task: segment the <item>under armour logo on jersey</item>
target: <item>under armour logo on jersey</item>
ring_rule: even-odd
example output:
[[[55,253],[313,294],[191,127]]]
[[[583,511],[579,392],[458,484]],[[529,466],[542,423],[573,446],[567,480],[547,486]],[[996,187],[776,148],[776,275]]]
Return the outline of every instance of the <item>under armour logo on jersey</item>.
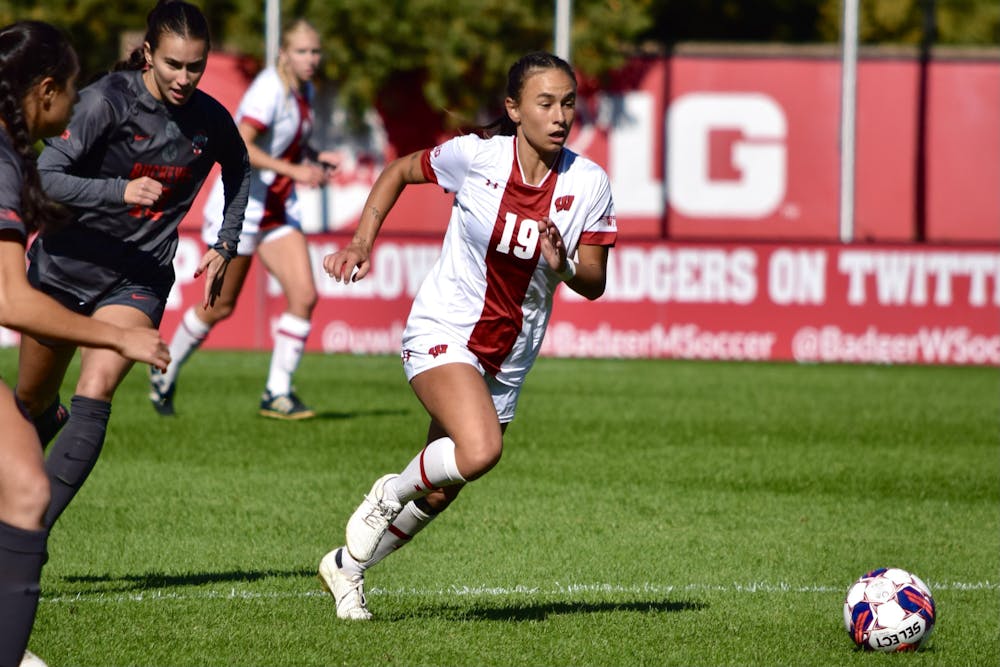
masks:
[[[437,344],[428,349],[428,353],[435,358],[442,354],[447,352],[448,344]]]
[[[574,200],[574,195],[568,195],[564,196],[561,196],[555,199],[554,204],[556,212],[563,211],[568,211],[571,207]]]
[[[486,182],[486,186],[489,187],[493,187],[491,188],[496,189],[500,186],[499,182],[492,181],[491,179],[487,179]]]

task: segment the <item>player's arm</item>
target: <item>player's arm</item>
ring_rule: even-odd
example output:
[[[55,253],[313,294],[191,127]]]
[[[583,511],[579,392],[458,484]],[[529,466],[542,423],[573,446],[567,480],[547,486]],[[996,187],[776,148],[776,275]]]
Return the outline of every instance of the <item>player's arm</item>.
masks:
[[[589,300],[596,300],[605,292],[607,273],[607,262],[609,254],[608,246],[588,245],[579,245],[577,253],[577,259],[572,277],[565,281],[568,287]],[[563,270],[563,276],[567,275],[568,265]],[[574,260],[567,258],[567,263]]]
[[[598,299],[605,291],[607,270],[608,247],[599,245],[580,244],[577,250],[577,261],[570,257],[557,226],[546,216],[538,224],[541,240],[541,254],[552,269],[571,289],[590,300]]]
[[[427,183],[431,182],[424,174],[421,162],[425,151],[421,150],[396,159],[389,163],[376,180],[366,200],[358,225],[351,241],[346,247],[325,257],[323,265],[328,275],[341,282],[361,280],[370,270],[370,255],[376,238],[386,217],[407,185]]]
[[[119,177],[99,178],[80,172],[79,165],[94,147],[106,142],[109,131],[116,123],[114,110],[110,102],[100,97],[100,93],[90,89],[85,89],[76,105],[67,130],[60,136],[47,139],[37,162],[41,181],[48,196],[59,202],[81,208],[96,208],[109,204],[136,203],[140,201],[127,201],[126,190],[130,183],[128,179]],[[158,197],[160,193],[154,193],[155,186],[150,186],[142,193],[144,197]],[[156,183],[151,178],[143,177],[147,182]],[[143,205],[150,205],[145,198]]]
[[[0,325],[30,335],[92,347],[111,349],[128,358],[165,370],[169,362],[169,350],[155,328],[123,328],[69,311],[54,300],[30,286],[25,275],[24,248],[22,237],[13,229],[0,230]]]

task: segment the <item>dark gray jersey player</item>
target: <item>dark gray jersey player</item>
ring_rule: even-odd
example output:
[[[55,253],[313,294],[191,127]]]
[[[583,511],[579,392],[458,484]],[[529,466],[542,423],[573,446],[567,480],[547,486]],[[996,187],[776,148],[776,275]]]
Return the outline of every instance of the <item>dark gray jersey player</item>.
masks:
[[[6,132],[0,130],[0,231],[12,230],[22,237],[27,237],[26,227],[21,218],[21,185],[22,181],[21,158],[14,149]]]
[[[105,295],[128,283],[149,289],[163,305],[174,280],[172,264],[178,241],[177,228],[215,163],[220,164],[225,185],[224,222],[214,249],[227,259],[234,257],[248,196],[250,168],[245,145],[228,111],[218,102],[198,89],[184,105],[168,105],[152,96],[138,70],[112,72],[81,91],[70,125],[61,137],[49,139],[38,161],[45,192],[73,209],[75,221],[31,246],[31,283],[78,310],[92,309]],[[163,184],[163,195],[150,207],[124,203],[127,182],[145,175]],[[149,313],[156,324],[161,313]]]

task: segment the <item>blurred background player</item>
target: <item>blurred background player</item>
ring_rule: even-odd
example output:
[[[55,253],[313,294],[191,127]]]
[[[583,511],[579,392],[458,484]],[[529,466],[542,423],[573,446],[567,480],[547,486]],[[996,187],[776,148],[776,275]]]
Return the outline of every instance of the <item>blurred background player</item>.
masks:
[[[0,325],[29,335],[111,350],[137,361],[165,367],[169,359],[166,346],[156,330],[146,327],[121,328],[106,322],[73,313],[30,287],[25,274],[25,243],[30,233],[65,220],[66,212],[47,199],[41,188],[33,145],[42,138],[59,134],[65,128],[77,97],[75,82],[79,69],[76,55],[63,33],[47,23],[25,21],[0,29]],[[42,520],[50,497],[40,442],[29,417],[6,384],[0,382],[0,421],[4,429],[0,441],[0,557],[0,666],[14,665],[35,657],[25,651],[37,608],[41,568],[46,557],[47,530]]]
[[[173,361],[165,374],[151,373],[150,401],[161,415],[174,415],[173,400],[181,367],[207,337],[214,326],[232,314],[256,251],[268,272],[276,278],[286,299],[287,309],[278,319],[268,377],[260,403],[260,415],[291,420],[314,417],[315,413],[302,402],[293,390],[292,377],[302,358],[317,297],[306,237],[300,228],[300,208],[295,186],[319,187],[327,180],[337,158],[333,152],[316,152],[307,144],[313,127],[312,103],[314,91],[311,83],[321,59],[320,34],[306,21],[298,18],[283,31],[276,65],[263,70],[255,79],[241,100],[235,119],[249,152],[253,175],[250,196],[237,256],[229,264],[226,281],[217,301],[208,309],[189,307],[170,341]],[[207,202],[204,216],[203,239],[211,243],[221,223],[221,188],[217,182]]]
[[[178,242],[177,228],[214,164],[220,162],[226,187],[225,220],[216,243],[201,259],[195,274],[206,274],[205,307],[216,297],[229,260],[235,253],[249,186],[250,169],[245,147],[227,110],[197,87],[205,68],[210,46],[207,20],[196,6],[181,1],[162,1],[148,14],[145,42],[111,72],[84,89],[65,133],[47,141],[38,163],[47,195],[71,208],[72,223],[35,241],[30,251],[29,282],[73,310],[120,326],[158,328],[174,277],[172,263]],[[113,394],[133,363],[108,350],[82,349],[80,375],[67,420],[46,461],[53,497],[44,518],[50,528],[90,474],[104,443]],[[40,337],[22,336],[16,394],[34,418],[43,444],[52,437],[61,425],[58,391],[76,348]]]
[[[464,484],[485,475],[501,458],[504,431],[513,419],[521,386],[541,347],[556,287],[562,282],[589,300],[598,299],[605,290],[607,258],[618,235],[609,181],[604,169],[564,147],[574,120],[577,84],[573,70],[564,60],[545,52],[523,56],[509,71],[505,103],[506,115],[486,129],[495,132],[489,139],[469,134],[391,162],[373,185],[352,242],[324,259],[324,269],[338,281],[357,281],[369,274],[371,250],[383,221],[407,184],[435,183],[456,196],[440,256],[416,294],[403,335],[402,361],[409,384],[431,418],[424,447],[400,473],[381,476],[346,525],[346,546],[334,549],[320,561],[319,576],[334,598],[339,619],[370,620],[363,588],[365,571],[402,546],[453,502]]]

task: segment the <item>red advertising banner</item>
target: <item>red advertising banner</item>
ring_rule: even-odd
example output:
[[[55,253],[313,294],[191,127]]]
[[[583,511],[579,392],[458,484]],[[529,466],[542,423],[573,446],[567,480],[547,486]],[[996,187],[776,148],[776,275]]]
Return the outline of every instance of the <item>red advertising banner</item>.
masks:
[[[943,246],[622,242],[612,251],[606,294],[592,303],[562,287],[557,291],[553,316],[542,354],[549,356],[763,360],[913,364],[1000,365],[1000,249],[974,249]],[[386,236],[376,245],[372,271],[364,281],[345,285],[328,278],[320,267],[322,258],[349,240],[349,235],[314,236],[310,249],[320,298],[307,348],[318,352],[398,354],[403,326],[414,294],[439,252],[440,240],[422,237]],[[271,346],[271,330],[285,306],[279,290],[256,265],[233,317],[215,329],[204,347],[266,350]],[[203,284],[191,278],[203,247],[194,235],[183,236],[176,263],[178,280],[161,329],[169,337],[186,307],[200,302]]]
[[[835,57],[675,55],[669,58],[635,59],[600,90],[582,90],[569,146],[603,165],[611,177],[621,238],[645,239],[839,242],[840,140],[840,61]],[[978,60],[932,60],[924,66],[915,58],[863,58],[858,64],[854,240],[868,242],[1000,243],[1000,58]],[[355,225],[366,195],[385,159],[394,154],[391,135],[359,151],[356,145],[326,146],[341,149],[345,158],[334,183],[320,191],[302,192],[308,231],[343,231]],[[392,212],[392,232],[441,234],[451,199],[435,188],[408,189]],[[245,77],[237,59],[214,53],[201,87],[235,110]],[[199,228],[203,199],[199,199],[184,226]],[[436,143],[441,128],[427,127],[425,146]],[[316,125],[325,127],[321,112]]]

